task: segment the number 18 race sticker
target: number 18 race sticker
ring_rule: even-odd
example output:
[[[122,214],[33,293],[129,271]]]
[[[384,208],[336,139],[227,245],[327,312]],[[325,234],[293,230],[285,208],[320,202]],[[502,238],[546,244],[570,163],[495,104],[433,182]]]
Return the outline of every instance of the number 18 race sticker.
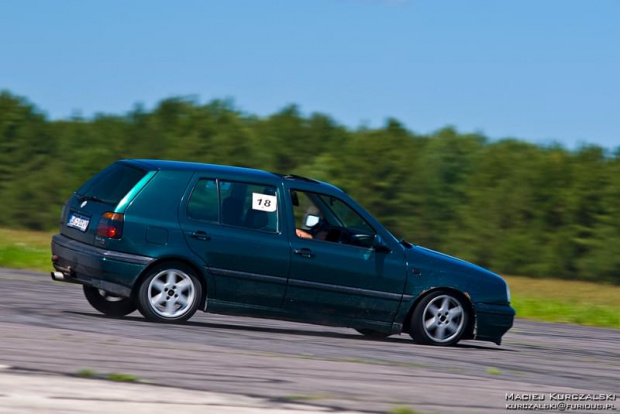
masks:
[[[252,193],[252,209],[257,210],[268,212],[275,212],[277,209],[277,196],[267,195],[259,193]]]

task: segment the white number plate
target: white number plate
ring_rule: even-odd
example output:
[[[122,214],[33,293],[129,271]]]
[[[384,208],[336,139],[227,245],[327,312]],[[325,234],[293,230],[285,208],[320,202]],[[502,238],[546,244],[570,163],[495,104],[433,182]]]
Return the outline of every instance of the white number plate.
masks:
[[[83,232],[85,232],[88,227],[89,223],[89,218],[84,216],[79,215],[75,213],[71,213],[73,214],[70,214],[69,219],[67,225],[69,227],[75,228]]]
[[[277,196],[273,196],[259,193],[252,193],[252,209],[261,211],[270,212],[275,212],[277,209]]]

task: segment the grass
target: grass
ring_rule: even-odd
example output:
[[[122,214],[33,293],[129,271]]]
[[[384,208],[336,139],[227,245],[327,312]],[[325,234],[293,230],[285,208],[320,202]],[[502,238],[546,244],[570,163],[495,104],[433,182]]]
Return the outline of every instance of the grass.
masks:
[[[19,230],[0,229],[0,266],[21,269],[36,270],[34,271],[48,272],[52,270],[51,261],[51,238],[54,232],[39,232]]]
[[[111,381],[120,382],[136,382],[139,380],[136,376],[128,374],[118,373],[110,373],[105,376],[105,378]]]
[[[551,322],[570,323],[603,327],[620,328],[620,286],[605,285],[581,281],[571,281],[552,279],[541,279],[525,277],[507,276],[505,278],[510,287],[512,296],[512,306],[516,309],[518,317]]]
[[[390,409],[389,414],[418,414],[419,412],[409,407],[405,406],[395,406]]]
[[[511,288],[513,306],[517,311],[517,317],[543,321],[580,324],[616,328],[620,328],[620,286],[603,285],[590,282],[532,278],[516,276],[504,276]],[[53,232],[40,232],[4,229],[0,229],[0,267],[7,267],[47,272],[52,271],[50,245]]]
[[[83,378],[97,378],[99,375],[100,374],[96,371],[91,369],[83,369],[76,372],[76,375]]]
[[[487,374],[492,375],[501,375],[502,373],[503,372],[499,369],[495,367],[488,367],[486,370]]]
[[[312,394],[310,395],[291,395],[283,397],[287,400],[294,401],[316,401],[321,400],[327,398],[326,396],[317,394]]]
[[[106,379],[110,381],[121,382],[138,382],[138,377],[129,374],[117,373],[113,373],[103,374],[91,369],[86,368],[81,370],[77,371],[75,375],[82,378],[97,379]]]

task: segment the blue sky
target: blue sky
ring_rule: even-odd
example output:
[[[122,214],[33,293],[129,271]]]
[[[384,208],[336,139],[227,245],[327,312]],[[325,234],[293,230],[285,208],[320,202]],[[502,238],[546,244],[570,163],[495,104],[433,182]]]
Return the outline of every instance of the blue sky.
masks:
[[[347,126],[381,126],[387,117],[396,117],[412,130],[423,134],[450,124],[465,132],[479,131],[493,138],[516,137],[542,143],[557,141],[572,148],[582,143],[596,143],[612,149],[620,146],[620,0],[424,0],[219,0],[43,1],[18,0],[0,2],[0,87],[26,97],[54,119],[66,118],[77,112],[87,117],[99,112],[123,114],[140,101],[149,108],[169,96],[196,96],[202,103],[215,98],[232,98],[241,110],[261,115],[271,114],[289,103],[298,103],[304,113],[325,112]]]

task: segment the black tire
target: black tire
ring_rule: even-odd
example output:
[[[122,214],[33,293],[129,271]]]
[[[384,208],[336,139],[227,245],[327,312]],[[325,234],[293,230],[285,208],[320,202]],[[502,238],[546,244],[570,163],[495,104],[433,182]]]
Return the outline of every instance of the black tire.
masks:
[[[361,329],[354,329],[358,332],[366,337],[373,339],[384,339],[390,336],[391,334],[379,331],[378,331],[371,329],[363,328]]]
[[[455,345],[461,338],[467,329],[469,316],[467,303],[460,296],[450,292],[442,291],[435,291],[423,298],[415,308],[411,318],[409,331],[410,335],[416,343],[440,346],[448,346]]]
[[[202,285],[194,273],[193,269],[182,263],[168,262],[151,269],[138,288],[137,299],[138,310],[149,321],[164,323],[176,323],[186,321],[192,317],[198,308],[202,298]]]
[[[107,316],[114,317],[123,317],[135,311],[137,307],[135,303],[132,299],[115,296],[99,289],[94,287],[83,285],[83,291],[86,298],[90,305],[98,311]]]

